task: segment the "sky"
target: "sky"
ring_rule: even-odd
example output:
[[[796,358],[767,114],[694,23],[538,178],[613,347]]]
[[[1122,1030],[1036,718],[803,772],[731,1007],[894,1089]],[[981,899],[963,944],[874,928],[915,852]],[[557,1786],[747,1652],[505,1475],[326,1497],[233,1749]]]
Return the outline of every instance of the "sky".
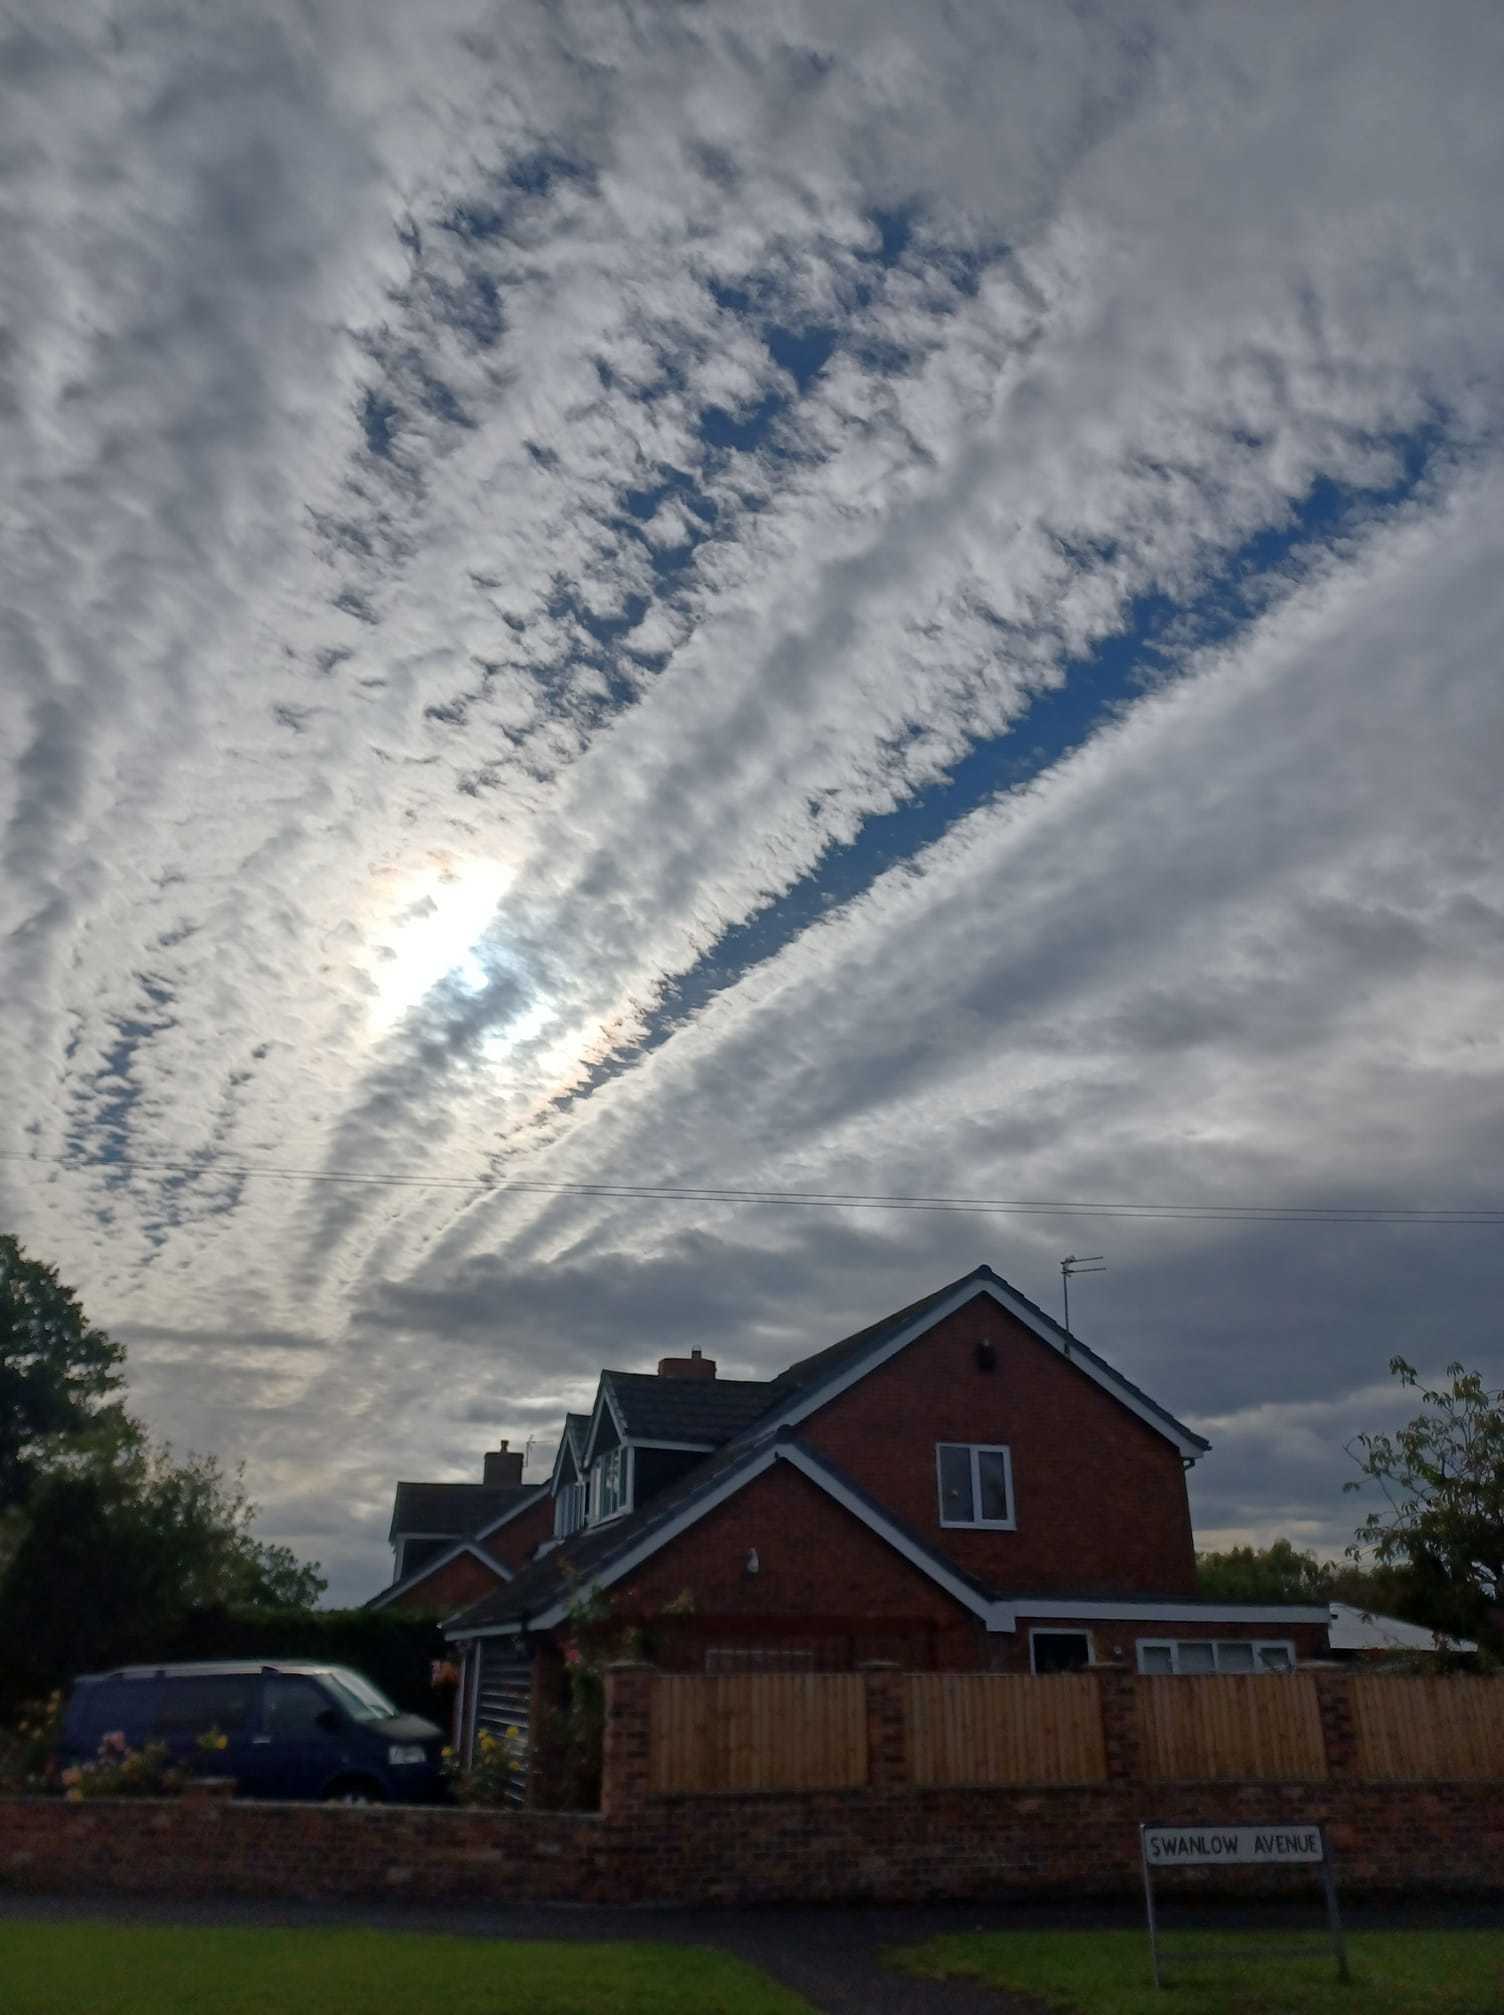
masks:
[[[243,1465],[265,1536],[324,1562],[332,1600],[360,1601],[386,1582],[394,1480],[472,1477],[503,1435],[545,1476],[563,1408],[589,1403],[597,1373],[699,1345],[731,1376],[763,1376],[985,1261],[1055,1314],[1066,1253],[1106,1255],[1071,1297],[1074,1329],[1214,1444],[1190,1480],[1201,1545],[1286,1537],[1337,1554],[1357,1523],[1348,1442],[1407,1416],[1388,1359],[1503,1373],[1501,1226],[1415,1216],[1504,1207],[1504,595],[1504,13],[1478,4],[986,4],[309,0],[226,8],[65,3],[0,16],[0,1217],[128,1347],[130,1405],[161,1436]],[[620,1193],[704,1188],[1140,1207],[908,1210]]]

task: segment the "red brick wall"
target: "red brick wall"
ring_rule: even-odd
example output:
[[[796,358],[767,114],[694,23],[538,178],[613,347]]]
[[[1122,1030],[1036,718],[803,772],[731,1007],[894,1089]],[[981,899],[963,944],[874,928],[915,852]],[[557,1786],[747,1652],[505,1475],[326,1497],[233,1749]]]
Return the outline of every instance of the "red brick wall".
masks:
[[[447,1616],[490,1593],[501,1585],[502,1577],[492,1573],[473,1554],[465,1553],[433,1570],[387,1607],[401,1612]],[[514,1574],[524,1565],[541,1539],[552,1534],[552,1502],[546,1495],[480,1544],[482,1549]]]
[[[483,1548],[515,1574],[530,1558],[537,1545],[544,1539],[552,1536],[554,1511],[552,1497],[545,1492],[541,1498],[483,1541]]]
[[[398,1613],[448,1615],[480,1599],[502,1585],[503,1577],[490,1569],[468,1551],[439,1566],[386,1606]]]
[[[1175,1447],[986,1296],[979,1296],[803,1422],[797,1432],[968,1571],[992,1583],[1030,1593],[1193,1595],[1196,1591],[1194,1546],[1181,1457]],[[934,1445],[940,1441],[1004,1444],[1010,1448],[1018,1530],[1008,1533],[940,1527]],[[997,1349],[995,1370],[979,1370],[975,1347],[985,1337]]]
[[[983,1663],[984,1632],[979,1621],[792,1466],[778,1462],[612,1588],[614,1610],[621,1615],[649,1620],[690,1590],[698,1619],[724,1619],[734,1644],[781,1633],[785,1620],[812,1619],[822,1627],[859,1627],[872,1631],[896,1623],[924,1630],[938,1646],[936,1663],[964,1668]],[[747,1554],[755,1549],[760,1565],[756,1576],[746,1574]]]

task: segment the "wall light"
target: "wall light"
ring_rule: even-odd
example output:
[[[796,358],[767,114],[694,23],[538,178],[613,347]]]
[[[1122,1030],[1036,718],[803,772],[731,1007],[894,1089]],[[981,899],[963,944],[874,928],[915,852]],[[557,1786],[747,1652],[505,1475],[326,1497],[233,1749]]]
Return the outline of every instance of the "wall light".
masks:
[[[758,1551],[754,1546],[747,1553],[745,1564],[745,1574],[749,1577],[755,1577],[760,1571],[760,1563]]]

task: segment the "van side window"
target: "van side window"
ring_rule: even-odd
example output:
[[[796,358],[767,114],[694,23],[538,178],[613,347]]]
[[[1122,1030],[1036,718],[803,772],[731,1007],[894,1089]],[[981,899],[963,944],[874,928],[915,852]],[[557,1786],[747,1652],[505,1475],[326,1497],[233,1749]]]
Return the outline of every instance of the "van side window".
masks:
[[[315,1683],[300,1677],[268,1675],[265,1681],[265,1724],[268,1734],[283,1739],[306,1739],[322,1736],[324,1732],[318,1726],[318,1716],[332,1705],[330,1700]]]
[[[253,1713],[255,1681],[251,1675],[172,1677],[162,1681],[155,1721],[155,1732],[164,1737],[196,1735],[215,1728],[227,1735],[244,1730]]]

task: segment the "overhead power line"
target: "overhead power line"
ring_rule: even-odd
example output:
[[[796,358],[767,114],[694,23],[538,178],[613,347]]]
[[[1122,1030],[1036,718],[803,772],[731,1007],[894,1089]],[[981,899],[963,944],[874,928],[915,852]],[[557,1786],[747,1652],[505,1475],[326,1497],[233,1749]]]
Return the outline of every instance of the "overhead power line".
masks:
[[[64,1155],[0,1151],[0,1160],[81,1170],[220,1176],[232,1179],[457,1191],[477,1195],[527,1194],[654,1201],[925,1212],[965,1215],[1002,1214],[1257,1222],[1504,1226],[1504,1207],[1235,1204],[1221,1205],[1186,1201],[1086,1200],[822,1191],[731,1186],[549,1181],[535,1178],[471,1177],[296,1168],[272,1163],[233,1163],[210,1156],[190,1159]]]

